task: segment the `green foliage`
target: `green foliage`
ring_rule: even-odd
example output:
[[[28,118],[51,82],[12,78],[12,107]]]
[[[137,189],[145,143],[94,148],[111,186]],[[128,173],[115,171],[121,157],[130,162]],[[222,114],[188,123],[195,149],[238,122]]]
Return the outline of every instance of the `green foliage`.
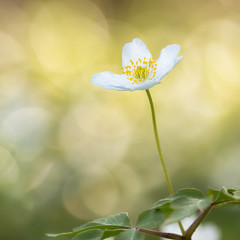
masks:
[[[172,195],[155,203],[151,208],[141,212],[137,220],[136,226],[132,226],[128,217],[127,213],[122,213],[111,216],[105,218],[101,218],[85,224],[79,227],[74,228],[72,232],[57,234],[47,234],[51,237],[66,236],[73,236],[72,240],[100,240],[116,236],[115,240],[141,240],[145,237],[142,232],[164,237],[167,234],[169,239],[181,239],[179,235],[157,232],[151,229],[156,229],[161,225],[180,221],[184,218],[193,215],[198,214],[199,216],[195,224],[197,227],[206,215],[209,210],[215,206],[222,206],[230,204],[240,204],[240,189],[228,189],[224,187],[220,190],[209,189],[206,198],[198,189],[183,189],[178,191]],[[192,234],[194,227],[194,223],[191,229],[185,231],[189,234]]]
[[[93,229],[95,230],[90,230],[83,232],[82,232],[78,234],[74,237],[73,236],[72,240],[101,240],[103,236],[104,232],[105,231],[101,230]]]
[[[143,234],[138,231],[135,229],[130,229],[128,230],[127,230],[123,232],[118,236],[114,239],[117,240],[143,240],[144,238]]]
[[[127,213],[121,213],[119,214],[115,214],[117,215],[110,216],[106,218],[101,218],[76,228],[74,228],[74,231],[78,231],[89,227],[93,227],[100,226],[102,225],[103,227],[107,226],[109,227],[113,227],[118,226],[116,227],[123,226],[130,227],[131,225],[129,218]]]
[[[116,235],[116,231],[117,229],[119,233],[121,230],[128,229],[131,225],[130,221],[128,217],[127,213],[121,213],[105,218],[101,218],[85,224],[79,227],[75,228],[74,228],[72,232],[56,234],[48,234],[49,237],[69,236],[78,235],[79,235],[87,231],[96,230],[101,230],[104,232],[104,236],[111,237],[109,236],[114,236]],[[99,239],[103,239],[105,238],[101,238]]]
[[[122,230],[114,230],[110,231],[104,230],[92,229],[94,230],[90,230],[81,232],[73,237],[72,240],[100,240],[104,239],[118,235],[120,236],[122,232]],[[133,239],[135,239],[134,237]]]
[[[199,190],[195,189],[183,189],[178,191],[174,194],[164,199],[160,200],[153,205],[152,209],[147,210],[140,214],[137,223],[137,227],[140,227],[153,229],[162,224],[167,224],[179,221],[184,218],[192,215],[197,213],[197,211],[206,209],[211,203],[211,198],[205,198],[203,194]]]
[[[141,213],[138,218],[136,223],[137,227],[141,228],[145,228],[154,229],[163,223],[165,219],[165,212],[160,209],[150,209]]]
[[[211,199],[214,203],[215,204],[224,204],[229,203],[227,204],[235,203],[239,203],[240,199],[240,188],[232,189],[228,189],[224,187],[219,191],[214,189],[209,188],[208,193],[207,195],[211,197],[213,199]]]

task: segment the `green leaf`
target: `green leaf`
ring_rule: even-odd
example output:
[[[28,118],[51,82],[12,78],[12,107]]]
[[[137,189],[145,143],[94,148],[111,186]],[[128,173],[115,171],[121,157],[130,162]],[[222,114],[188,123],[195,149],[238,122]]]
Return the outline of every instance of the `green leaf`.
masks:
[[[136,226],[140,228],[146,228],[153,229],[157,227],[164,222],[165,218],[165,213],[160,209],[150,209],[145,211],[140,214],[137,220]]]
[[[103,236],[104,232],[103,230],[91,230],[83,232],[82,232],[78,234],[74,237],[73,236],[72,240],[101,240]]]
[[[64,233],[51,234],[53,233],[49,234],[51,233],[46,234],[46,236],[51,237],[67,236],[76,235],[72,232],[68,232]]]
[[[186,217],[188,217],[197,213],[198,210],[203,210],[207,208],[211,203],[211,199],[209,198],[205,198],[199,199],[201,198],[195,198],[187,196],[188,197],[184,197],[178,198],[176,199],[171,202],[170,207],[172,211],[172,214],[166,219],[165,223],[168,224],[170,223],[179,221]]]
[[[181,189],[172,195],[166,198],[155,203],[153,207],[156,208],[161,209],[164,211],[165,215],[165,219],[164,223],[167,224],[179,221],[186,217],[190,216],[197,213],[198,210],[203,210],[207,208],[211,203],[211,199],[209,198],[205,198],[205,197],[199,190],[195,189]]]
[[[203,210],[207,208],[211,203],[211,199],[209,198],[205,199],[191,198],[183,197],[185,198],[179,198],[173,201],[170,205],[170,207],[173,211],[171,215],[166,219],[165,224],[167,224],[179,221],[186,217],[188,217],[197,213],[198,210]]]
[[[183,189],[178,191],[172,195],[155,203],[152,208],[146,210],[139,215],[136,225],[139,228],[155,229],[162,224],[167,224],[181,220],[186,217],[193,215],[199,211],[203,211],[211,206],[211,207],[218,203],[221,207],[226,204],[234,204],[232,203],[240,204],[240,188],[234,188],[228,189],[224,187],[220,190],[210,189],[208,190],[207,199],[198,189]],[[73,240],[102,240],[111,237],[115,237],[116,240],[142,240],[144,235],[135,229],[131,229],[131,224],[127,213],[122,213],[104,218],[101,218],[87,223],[76,228],[71,232],[56,234],[47,234],[51,237],[66,236],[73,236]]]
[[[198,199],[202,199],[205,198],[201,191],[198,191],[200,190],[193,188],[189,188],[191,189],[181,189],[179,190],[171,196],[172,198],[181,197],[189,197]]]
[[[239,188],[235,189],[228,189],[225,187],[223,187],[220,191],[218,190],[213,189],[209,188],[208,193],[207,195],[212,197],[212,200],[215,204],[224,203],[230,202],[234,201],[236,203],[240,202],[240,190]]]
[[[127,230],[122,233],[115,238],[115,240],[142,240],[144,239],[144,235],[135,229],[130,229],[128,230]]]
[[[102,226],[110,226],[116,227],[114,226],[120,227],[118,226],[129,227],[131,226],[131,224],[127,213],[121,213],[119,214],[118,214],[104,218],[101,218],[88,223],[81,226],[73,229],[74,232],[77,231],[87,228],[91,227]]]
[[[155,203],[152,208],[145,211],[140,214],[137,221],[137,227],[144,228],[153,229],[164,223],[167,224],[179,221],[186,217],[193,215],[197,213],[197,211],[206,209],[211,203],[211,198],[206,198],[199,190],[195,189],[181,189],[172,195]]]
[[[212,201],[216,203],[226,202],[227,201],[231,201],[232,199],[232,197],[225,193],[227,192],[225,187],[223,187],[220,191],[218,190],[213,189],[209,188],[207,195],[211,197],[212,197]]]
[[[227,193],[231,195],[234,200],[240,200],[240,188],[235,188],[237,189],[227,189]]]
[[[69,236],[73,236],[83,232],[96,229],[101,230],[107,231],[108,230],[112,231],[113,230],[122,230],[127,229],[132,226],[131,225],[129,218],[127,213],[122,213],[104,218],[101,218],[85,224],[76,228],[74,228],[72,232],[63,233],[57,234],[48,234],[46,235],[50,237]]]
[[[106,239],[107,238],[116,236],[123,232],[125,230],[114,230],[110,231],[104,231],[104,233],[102,237],[102,239]]]
[[[164,199],[162,199],[157,202],[152,206],[155,207],[160,207],[168,203],[170,203],[179,198],[185,197],[188,198],[198,199],[202,199],[206,198],[204,196],[199,190],[191,188],[192,189],[182,189],[178,191],[172,195]]]

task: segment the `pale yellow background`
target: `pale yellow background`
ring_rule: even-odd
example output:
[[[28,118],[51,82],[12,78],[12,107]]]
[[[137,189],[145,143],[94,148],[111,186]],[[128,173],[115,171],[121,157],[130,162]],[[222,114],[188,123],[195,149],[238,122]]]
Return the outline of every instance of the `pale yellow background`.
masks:
[[[45,1],[1,0],[0,5],[0,214],[0,240],[39,240],[48,239],[44,234],[48,232],[64,232],[89,220],[127,210],[134,221],[139,212],[151,206],[153,202],[168,194],[164,177],[158,157],[154,140],[149,105],[144,91],[128,92],[109,91],[92,85],[90,81],[92,74],[108,70],[121,74],[121,53],[123,45],[136,37],[141,38],[149,48],[154,58],[158,58],[161,49],[169,44],[178,43],[182,48],[180,53],[184,58],[162,82],[151,90],[156,109],[161,143],[174,188],[195,187],[206,193],[208,185],[215,188],[239,186],[240,178],[240,0],[152,0],[148,1],[74,0]],[[207,220],[215,221],[222,232],[222,240],[238,240],[239,235],[240,213],[239,208],[232,207],[225,210],[217,210],[208,216]]]

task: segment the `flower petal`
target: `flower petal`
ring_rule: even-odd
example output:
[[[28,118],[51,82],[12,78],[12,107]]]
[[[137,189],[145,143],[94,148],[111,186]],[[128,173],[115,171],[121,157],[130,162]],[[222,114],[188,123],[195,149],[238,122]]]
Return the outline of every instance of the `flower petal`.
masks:
[[[91,79],[91,82],[96,85],[102,87],[106,89],[114,90],[123,91],[131,90],[132,85],[131,82],[127,79],[126,75],[122,74],[121,75],[115,74],[109,71],[105,71],[105,72],[98,73],[93,75]]]
[[[135,38],[131,41],[133,42],[126,43],[123,48],[122,55],[122,66],[124,67],[128,65],[131,65],[130,60],[131,60],[135,63],[139,58],[142,60],[146,57],[147,62],[152,56],[145,44],[144,45],[143,41],[137,38]]]
[[[157,67],[155,80],[160,81],[166,74],[172,70],[175,66],[182,58],[182,55],[181,57],[177,57],[181,47],[180,46],[176,44],[171,44],[173,45],[169,45],[165,48],[161,50],[160,56],[157,61]]]
[[[155,85],[160,83],[159,81],[149,80],[145,80],[147,81],[137,84],[132,84],[132,86],[131,91],[140,90],[146,90],[151,88]]]
[[[131,81],[127,79],[126,75],[122,74],[121,75],[115,74],[111,72],[107,71],[99,73],[93,75],[91,79],[91,82],[96,85],[102,87],[106,89],[112,90],[125,91],[145,90],[150,88],[159,83],[158,81],[151,80],[147,80],[144,82],[137,84],[132,84],[132,82]]]

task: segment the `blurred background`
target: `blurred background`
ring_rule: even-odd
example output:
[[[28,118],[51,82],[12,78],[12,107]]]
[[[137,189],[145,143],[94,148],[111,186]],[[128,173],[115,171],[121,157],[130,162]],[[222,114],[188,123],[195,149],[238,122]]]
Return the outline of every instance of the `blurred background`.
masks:
[[[48,240],[44,233],[69,231],[87,221],[119,212],[129,212],[131,219],[135,220],[139,212],[149,207],[160,198],[166,197],[168,192],[155,145],[148,99],[144,91],[126,92],[110,91],[98,87],[90,83],[91,76],[95,73],[108,70],[121,74],[121,53],[123,45],[138,36],[145,42],[155,59],[166,45],[176,43],[182,46],[180,54],[184,56],[183,60],[163,79],[162,84],[155,86],[151,91],[155,104],[162,148],[175,190],[187,187],[199,188],[206,194],[208,185],[215,188],[240,186],[240,178],[240,43],[240,1],[236,0],[151,0],[147,1],[81,0],[0,0],[0,201],[0,240]],[[221,240],[239,240],[240,209],[234,206],[213,211],[205,221],[215,222],[222,234]]]

